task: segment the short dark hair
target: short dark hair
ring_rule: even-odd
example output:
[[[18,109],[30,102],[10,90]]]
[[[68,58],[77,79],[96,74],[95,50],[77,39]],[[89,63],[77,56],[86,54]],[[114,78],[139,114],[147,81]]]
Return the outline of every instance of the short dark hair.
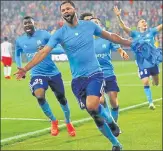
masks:
[[[4,37],[4,40],[7,41],[8,41],[8,37]]]
[[[68,0],[63,2],[60,4],[60,8],[61,10],[61,6],[67,3],[71,4],[72,7],[75,8],[75,4],[70,0]]]
[[[79,19],[81,20],[85,20],[83,19],[88,16],[92,16],[93,18],[93,14],[88,12],[84,13],[81,14]]]
[[[35,19],[33,17],[29,16],[25,16],[23,19],[23,20],[28,19]]]

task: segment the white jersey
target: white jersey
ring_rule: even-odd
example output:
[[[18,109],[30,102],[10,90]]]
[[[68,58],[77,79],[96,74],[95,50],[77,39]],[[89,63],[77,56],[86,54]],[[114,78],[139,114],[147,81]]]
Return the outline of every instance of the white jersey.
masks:
[[[13,57],[11,56],[12,52],[12,44],[7,41],[6,41],[2,43],[1,44],[1,56],[6,57]]]

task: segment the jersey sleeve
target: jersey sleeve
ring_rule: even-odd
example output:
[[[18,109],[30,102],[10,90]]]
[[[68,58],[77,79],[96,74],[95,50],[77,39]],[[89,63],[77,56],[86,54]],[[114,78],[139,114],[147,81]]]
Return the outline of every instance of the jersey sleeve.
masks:
[[[131,30],[130,35],[130,37],[135,38],[137,34],[137,31],[133,30]]]
[[[50,53],[53,54],[63,54],[64,52],[64,51],[63,47],[59,44],[55,47],[54,47]]]
[[[151,27],[150,31],[152,35],[152,36],[156,36],[158,33],[158,31],[156,27],[152,28]]]
[[[94,31],[94,35],[100,37],[102,32],[102,28],[94,23],[92,22],[90,22],[91,26],[92,29],[93,27]]]
[[[15,60],[17,67],[21,67],[22,65],[21,53],[23,52],[23,51],[19,44],[18,40],[16,40],[15,45]]]
[[[52,49],[57,46],[57,44],[61,43],[62,31],[60,28],[59,30],[58,30],[52,35],[51,36],[46,46],[53,48]]]
[[[119,44],[111,43],[111,47],[110,45],[112,51],[117,51],[117,48],[118,50],[121,46]]]

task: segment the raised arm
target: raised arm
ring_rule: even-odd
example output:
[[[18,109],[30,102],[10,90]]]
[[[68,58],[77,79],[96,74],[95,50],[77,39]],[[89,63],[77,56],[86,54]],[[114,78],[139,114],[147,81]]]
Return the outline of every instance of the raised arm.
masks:
[[[161,24],[156,27],[156,28],[159,33],[163,28],[162,24]]]
[[[121,8],[120,11],[116,5],[113,10],[114,10],[114,12],[116,15],[118,19],[120,27],[129,35],[130,35],[131,29],[125,25],[125,24],[121,18],[120,14],[121,16]]]
[[[125,46],[131,46],[131,42],[133,41],[125,39],[114,33],[113,33],[103,30],[100,37],[105,39],[108,40],[112,41],[114,43],[121,44]]]

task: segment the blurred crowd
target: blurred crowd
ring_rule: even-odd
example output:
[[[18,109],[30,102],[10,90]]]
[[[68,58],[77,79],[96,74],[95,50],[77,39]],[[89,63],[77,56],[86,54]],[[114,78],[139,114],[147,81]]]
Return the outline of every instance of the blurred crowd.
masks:
[[[162,1],[136,1],[132,0],[126,1],[117,1],[74,1],[78,11],[78,16],[84,12],[90,12],[101,19],[103,24],[107,30],[114,32],[122,36],[122,37],[129,38],[127,34],[125,34],[119,26],[115,15],[113,11],[113,8],[116,4],[122,11],[121,15],[126,25],[133,29],[137,29],[137,23],[139,19],[144,18],[147,22],[149,27],[154,27],[162,23],[162,14],[163,6]],[[45,29],[51,32],[52,31],[57,29],[61,27],[64,23],[60,15],[59,8],[61,1],[13,1],[15,2],[9,1],[1,1],[1,38],[7,36],[13,44],[16,38],[23,33],[22,22],[23,17],[28,16],[26,15],[32,16],[35,20],[37,27],[41,29]],[[162,32],[156,37],[161,47],[162,45]]]

